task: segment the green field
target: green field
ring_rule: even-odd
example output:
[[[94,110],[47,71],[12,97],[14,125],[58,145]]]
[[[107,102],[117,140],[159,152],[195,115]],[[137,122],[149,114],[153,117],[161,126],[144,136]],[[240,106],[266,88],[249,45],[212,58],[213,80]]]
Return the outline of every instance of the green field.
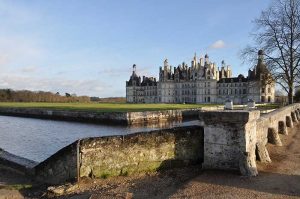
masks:
[[[127,112],[150,111],[165,110],[180,109],[191,109],[203,107],[214,106],[218,106],[214,104],[137,104],[115,103],[43,103],[9,102],[0,102],[0,107],[9,108],[9,107],[16,108],[42,108],[56,110],[84,111],[101,112]]]

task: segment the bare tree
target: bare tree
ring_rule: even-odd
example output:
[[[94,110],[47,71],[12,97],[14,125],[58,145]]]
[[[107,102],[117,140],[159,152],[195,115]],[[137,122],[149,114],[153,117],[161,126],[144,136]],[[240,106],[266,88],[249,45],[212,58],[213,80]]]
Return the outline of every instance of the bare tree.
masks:
[[[252,61],[256,57],[256,53],[259,49],[263,49],[267,66],[274,79],[288,94],[289,104],[293,103],[294,84],[298,82],[299,84],[300,70],[300,4],[299,0],[274,0],[271,6],[266,10],[262,12],[260,17],[253,22],[256,24],[256,30],[253,36],[255,43],[253,46],[247,46],[242,52],[242,56],[245,60]]]

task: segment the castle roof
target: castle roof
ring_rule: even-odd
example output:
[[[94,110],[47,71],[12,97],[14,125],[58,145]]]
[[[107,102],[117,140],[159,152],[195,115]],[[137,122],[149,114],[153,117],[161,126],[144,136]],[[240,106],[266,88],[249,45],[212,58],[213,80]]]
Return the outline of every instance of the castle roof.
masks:
[[[216,83],[230,83],[234,82],[232,83],[241,82],[247,82],[248,80],[248,78],[245,78],[241,73],[238,77],[228,78],[222,78]]]

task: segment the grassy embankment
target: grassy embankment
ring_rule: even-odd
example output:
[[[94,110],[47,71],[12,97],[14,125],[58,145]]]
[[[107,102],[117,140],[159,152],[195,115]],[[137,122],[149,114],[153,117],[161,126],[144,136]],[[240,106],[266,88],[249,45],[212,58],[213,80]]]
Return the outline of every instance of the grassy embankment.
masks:
[[[0,108],[10,108],[8,107],[15,108],[41,108],[55,110],[60,110],[81,111],[104,112],[128,112],[149,111],[168,110],[181,109],[192,109],[196,108],[214,106],[218,106],[215,104],[137,104],[115,103],[37,103],[31,102],[33,103],[9,102],[0,102]]]

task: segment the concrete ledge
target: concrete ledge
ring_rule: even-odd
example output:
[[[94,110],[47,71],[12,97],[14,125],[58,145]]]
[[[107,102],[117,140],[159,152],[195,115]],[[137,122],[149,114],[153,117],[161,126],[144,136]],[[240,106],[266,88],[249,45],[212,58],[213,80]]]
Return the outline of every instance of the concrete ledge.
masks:
[[[38,163],[34,161],[18,156],[10,153],[2,149],[0,149],[0,165],[6,167],[11,168],[9,169],[14,169],[23,173],[30,174],[34,174],[34,168]]]

